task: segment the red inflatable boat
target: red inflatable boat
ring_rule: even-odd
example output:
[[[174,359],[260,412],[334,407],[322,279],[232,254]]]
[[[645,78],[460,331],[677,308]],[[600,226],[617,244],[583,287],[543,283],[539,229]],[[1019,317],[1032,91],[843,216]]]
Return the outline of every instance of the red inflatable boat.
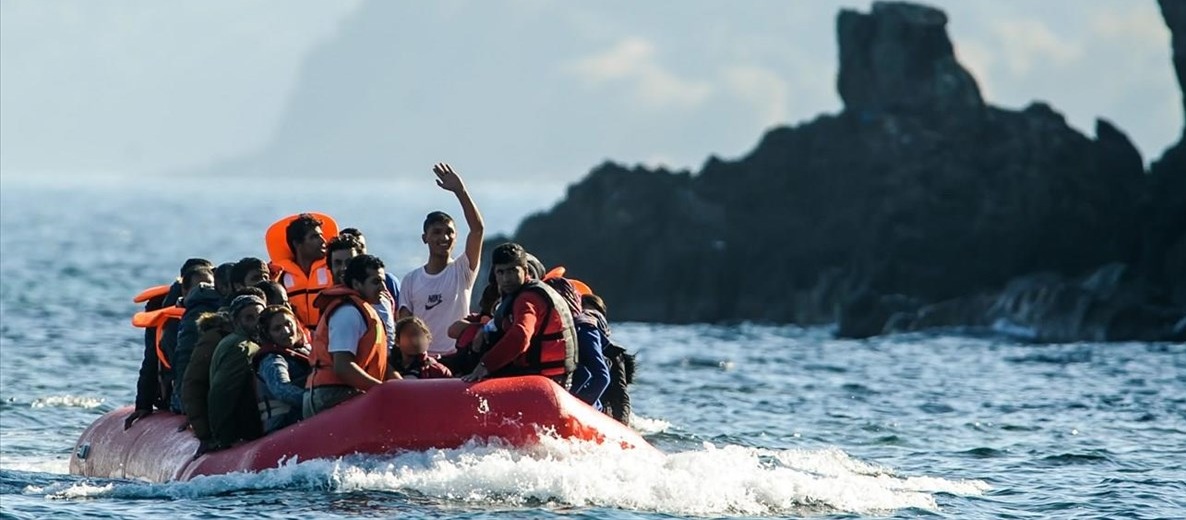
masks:
[[[530,376],[488,380],[471,385],[456,379],[390,381],[364,395],[266,437],[193,459],[199,443],[190,431],[177,432],[185,417],[168,413],[154,413],[124,430],[123,421],[133,410],[129,406],[111,412],[96,420],[79,438],[70,461],[70,473],[90,477],[142,479],[153,482],[187,480],[197,476],[238,472],[253,472],[277,467],[282,461],[340,457],[353,454],[385,454],[395,452],[458,447],[471,440],[497,439],[517,447],[534,444],[543,431],[567,438],[598,442],[615,442],[633,448],[654,449],[634,431],[586,405],[545,377]]]

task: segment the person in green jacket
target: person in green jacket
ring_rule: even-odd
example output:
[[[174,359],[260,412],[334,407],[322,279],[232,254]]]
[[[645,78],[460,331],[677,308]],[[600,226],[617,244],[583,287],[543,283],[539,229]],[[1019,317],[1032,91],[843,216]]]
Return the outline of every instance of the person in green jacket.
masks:
[[[188,420],[183,429],[190,427],[200,442],[196,457],[210,450],[212,436],[209,428],[207,400],[209,396],[209,382],[211,358],[216,347],[222,339],[234,332],[235,326],[227,312],[221,311],[202,315],[198,320],[198,325],[201,335],[193,351],[183,379],[182,392],[182,400],[183,408]]]
[[[257,407],[257,400],[251,359],[261,347],[255,342],[258,318],[265,306],[265,301],[260,297],[248,294],[235,297],[230,306],[230,315],[235,325],[235,331],[218,343],[213,353],[210,366],[210,385],[207,404],[209,425],[211,432],[211,451],[226,448],[238,442],[263,437],[263,427]]]

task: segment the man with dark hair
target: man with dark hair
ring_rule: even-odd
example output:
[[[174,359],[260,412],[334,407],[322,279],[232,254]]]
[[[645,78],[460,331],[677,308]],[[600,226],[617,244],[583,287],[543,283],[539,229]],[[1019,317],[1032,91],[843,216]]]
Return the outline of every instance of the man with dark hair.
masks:
[[[269,280],[262,280],[253,285],[253,287],[260,290],[263,294],[266,302],[268,306],[278,305],[287,307],[291,310],[286,291],[280,283]]]
[[[210,394],[211,361],[214,352],[221,341],[233,333],[238,326],[230,315],[231,306],[227,305],[224,309],[199,315],[197,323],[200,336],[192,351],[188,366],[182,378],[182,407],[187,417],[189,426],[200,442],[197,456],[209,450],[213,444],[209,418],[208,401]],[[242,289],[228,296],[232,303],[238,296],[253,296],[262,300],[265,295],[258,289],[252,287]]]
[[[133,325],[145,328],[145,351],[138,377],[135,409],[125,420],[125,428],[129,428],[137,420],[151,414],[154,408],[167,409],[172,407],[173,372],[171,358],[177,342],[177,324],[185,310],[177,304],[184,294],[182,282],[187,273],[197,268],[213,266],[210,261],[202,258],[189,258],[181,265],[179,276],[166,290],[164,286],[152,289],[157,295],[147,299],[144,311],[133,317]]]
[[[270,270],[266,262],[261,259],[253,257],[244,257],[234,264],[230,274],[232,286],[233,290],[254,286],[260,282],[271,278]]]
[[[508,243],[498,246],[492,253],[493,273],[503,300],[490,323],[495,325],[497,337],[476,368],[462,380],[477,381],[485,378],[533,374],[546,376],[568,389],[576,366],[577,339],[573,320],[566,301],[550,287],[529,275],[527,252],[519,244]]]
[[[352,232],[343,232],[333,239],[327,247],[327,260],[334,275],[335,283],[340,284],[344,277],[344,270],[346,265],[352,258],[366,253],[365,244],[361,234],[355,230]],[[396,360],[391,355],[395,348],[395,335],[394,330],[395,320],[398,310],[396,303],[397,299],[390,292],[390,283],[393,278],[389,273],[385,273],[385,285],[384,290],[380,295],[380,302],[374,306],[384,326],[384,333],[389,353],[389,360]]]
[[[316,302],[322,312],[320,322],[314,333],[311,357],[313,372],[309,380],[304,406],[304,416],[309,417],[362,393],[387,380],[400,378],[389,366],[385,334],[378,313],[374,310],[384,289],[383,282],[385,267],[381,260],[371,255],[359,255],[350,260],[343,273],[341,283],[321,292]]]
[[[201,315],[216,311],[221,307],[223,299],[214,288],[215,279],[213,269],[207,265],[193,269],[183,277],[183,291],[184,295],[179,304],[185,309],[178,324],[176,344],[172,359],[172,366],[174,375],[171,408],[174,413],[183,413],[183,399],[182,395],[184,379],[194,348],[200,336],[197,322]]]
[[[285,228],[285,242],[288,250],[278,252],[269,247],[269,252],[278,272],[277,280],[284,285],[294,312],[305,327],[311,330],[316,327],[320,313],[313,303],[317,295],[324,289],[332,285],[330,272],[325,263],[326,253],[326,242],[322,227],[325,223],[311,213],[302,213],[293,218]],[[336,231],[336,227],[330,223],[330,229]]]
[[[415,316],[420,318],[428,325],[433,339],[429,349],[430,354],[440,355],[454,351],[454,342],[448,335],[448,327],[469,314],[469,303],[480,261],[484,227],[482,218],[459,175],[448,164],[439,163],[433,169],[439,187],[455,194],[462,208],[468,228],[464,253],[455,259],[451,257],[457,233],[453,220],[449,215],[438,211],[430,213],[424,221],[422,240],[428,247],[429,255],[427,263],[403,276],[399,317]]]
[[[227,262],[219,265],[215,268],[214,273],[215,277],[214,288],[224,299],[224,306],[229,306],[232,294],[236,291],[232,288],[231,277],[231,273],[236,264],[233,262]]]
[[[263,436],[263,427],[257,407],[253,368],[251,360],[260,348],[256,340],[258,317],[265,307],[265,301],[255,294],[238,295],[232,302],[229,314],[235,328],[233,333],[221,340],[215,348],[210,361],[209,393],[207,405],[212,449],[227,448],[242,440],[251,440]]]
[[[387,272],[385,279],[385,285],[394,303],[393,310],[399,310],[400,295],[400,286],[399,281],[393,273]],[[357,228],[350,227],[344,229],[339,232],[339,236],[350,236],[356,238],[361,248],[360,254],[368,254],[366,238],[364,234]]]
[[[204,267],[213,268],[213,264],[210,260],[203,258],[188,258],[183,264],[180,270],[182,274],[192,269],[199,267]]]
[[[351,259],[365,253],[364,247],[355,235],[343,234],[329,240],[326,252],[326,262],[329,266],[334,284],[343,286],[345,270]]]

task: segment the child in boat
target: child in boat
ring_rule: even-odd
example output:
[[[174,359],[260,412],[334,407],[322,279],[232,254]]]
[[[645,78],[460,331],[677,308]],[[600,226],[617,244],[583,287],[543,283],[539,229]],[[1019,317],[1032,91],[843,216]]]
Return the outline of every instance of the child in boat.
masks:
[[[302,418],[305,383],[311,371],[309,359],[310,347],[305,331],[297,322],[296,316],[288,307],[281,305],[269,305],[260,315],[258,326],[261,347],[252,360],[253,366],[258,382],[256,386],[259,402],[258,406],[266,434],[293,424]]]
[[[452,372],[444,365],[428,354],[428,350],[431,343],[432,334],[424,321],[417,317],[407,317],[398,321],[395,327],[396,340],[401,354],[401,360],[399,372],[404,378],[415,379],[449,378],[453,377]]]

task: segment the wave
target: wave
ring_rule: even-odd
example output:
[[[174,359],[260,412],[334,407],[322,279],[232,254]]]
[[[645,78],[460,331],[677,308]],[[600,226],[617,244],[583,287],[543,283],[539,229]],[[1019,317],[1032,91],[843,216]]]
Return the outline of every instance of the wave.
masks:
[[[85,396],[62,395],[58,396],[49,396],[35,399],[30,405],[31,408],[49,408],[53,407],[90,409],[100,407],[105,401],[105,399]]]
[[[925,476],[901,477],[884,468],[857,460],[838,449],[808,450],[773,450],[730,445],[719,447],[706,442],[700,450],[669,454],[549,438],[531,449],[512,449],[496,444],[470,444],[459,448],[406,453],[385,457],[351,457],[337,460],[287,461],[281,467],[256,474],[243,473],[196,478],[192,481],[162,484],[76,482],[27,487],[23,492],[64,500],[99,498],[132,499],[174,499],[206,497],[238,491],[303,489],[336,492],[384,491],[413,494],[433,501],[481,506],[514,507],[556,506],[613,508],[697,516],[746,515],[766,516],[820,512],[874,513],[909,508],[937,510],[934,494],[979,495],[989,488],[981,481],[955,481]]]
[[[660,419],[652,419],[633,414],[630,419],[630,426],[641,435],[646,436],[666,432],[672,426],[670,422]]]
[[[33,473],[58,474],[64,475],[69,473],[69,458],[65,456],[19,456],[0,454],[0,470],[11,471],[17,471]]]

